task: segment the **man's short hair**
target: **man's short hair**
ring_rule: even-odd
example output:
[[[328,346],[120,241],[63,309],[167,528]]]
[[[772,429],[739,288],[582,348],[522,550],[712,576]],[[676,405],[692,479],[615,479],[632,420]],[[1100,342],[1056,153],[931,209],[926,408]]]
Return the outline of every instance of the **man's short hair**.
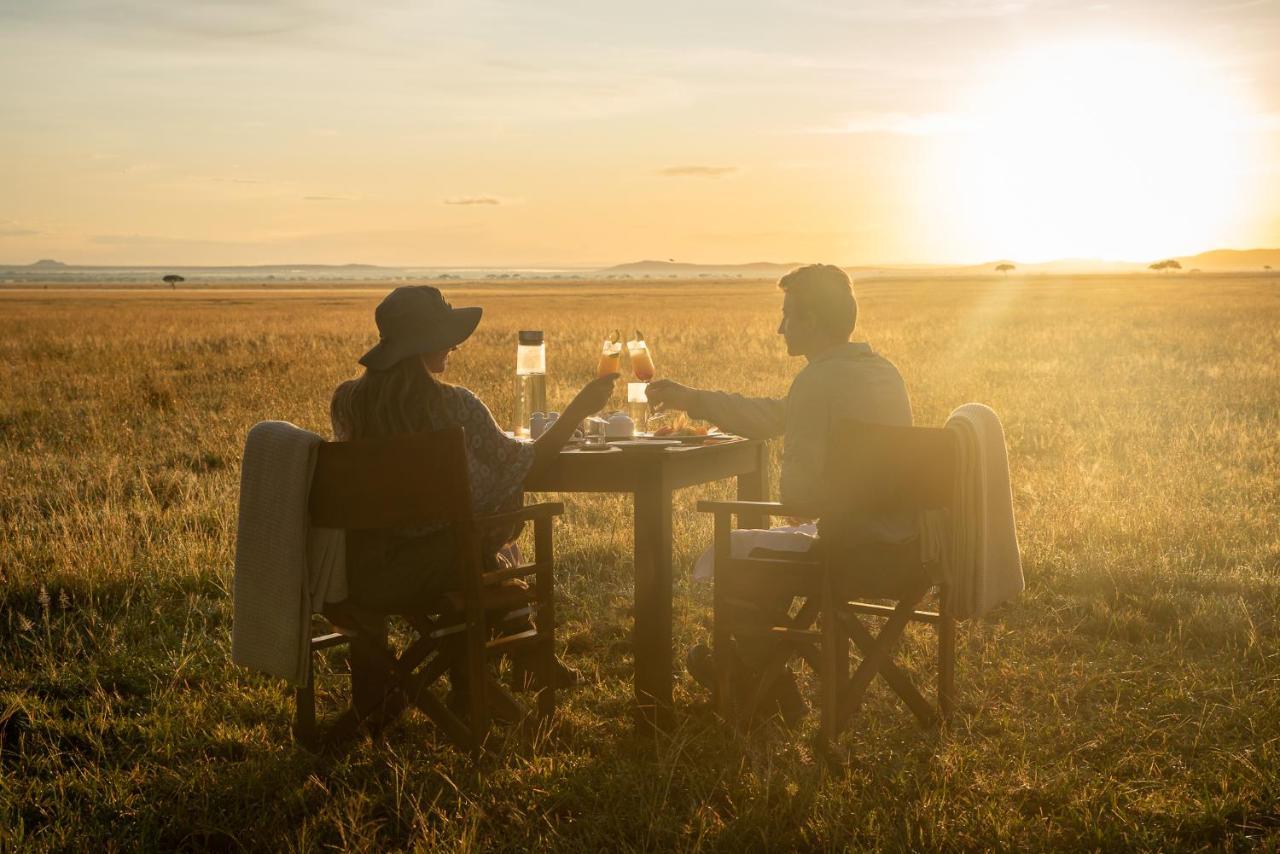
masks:
[[[819,328],[834,335],[840,335],[846,338],[852,333],[856,323],[857,307],[848,275],[837,266],[824,264],[814,264],[798,268],[783,276],[778,283],[779,288],[795,297],[793,305],[797,305],[811,314]]]

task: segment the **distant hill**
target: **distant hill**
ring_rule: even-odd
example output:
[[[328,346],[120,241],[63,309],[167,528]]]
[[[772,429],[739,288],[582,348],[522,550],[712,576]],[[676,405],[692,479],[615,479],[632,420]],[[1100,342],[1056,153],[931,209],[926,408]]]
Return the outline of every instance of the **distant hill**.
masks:
[[[802,264],[796,263],[757,262],[741,264],[701,264],[667,261],[645,260],[612,266],[596,271],[597,275],[607,276],[656,277],[670,277],[685,278],[703,276],[719,276],[753,278],[777,278]]]
[[[1147,266],[1143,263],[1102,261],[1087,259],[1071,259],[1035,264],[1025,264],[1001,259],[972,265],[921,264],[844,266],[844,270],[854,277],[931,276],[974,276],[992,274],[998,264],[1013,263],[1018,273],[1054,274],[1059,273],[1115,273],[1141,271]],[[597,270],[595,275],[661,278],[731,277],[775,279],[803,265],[798,262],[789,263],[757,262],[746,264],[699,264],[675,262],[640,261]]]
[[[940,272],[956,275],[980,275],[994,273],[997,266],[1007,263],[1014,266],[1013,274],[1051,275],[1121,273],[1138,272],[1147,268],[1145,263],[1091,259],[1061,259],[1047,262],[1027,263],[1006,259],[997,259],[985,263],[961,267],[938,268]]]
[[[703,264],[671,261],[645,260],[595,269],[571,267],[495,267],[419,266],[395,267],[356,263],[338,265],[300,264],[200,266],[194,265],[77,265],[46,258],[32,263],[0,265],[0,284],[49,283],[159,283],[165,274],[183,275],[188,287],[229,283],[382,282],[427,280],[614,279],[663,279],[734,278],[775,281],[803,263],[761,261],[736,264]],[[1015,266],[1009,276],[1128,274],[1146,273],[1150,264],[1166,258],[1152,258],[1140,261],[1113,261],[1075,258],[1033,263],[1001,258],[969,265],[923,264],[863,265],[843,267],[854,278],[984,277],[997,275],[995,268],[1004,262]],[[1280,249],[1216,249],[1193,255],[1174,256],[1184,272],[1262,274],[1268,268],[1280,275]]]
[[[1257,271],[1269,266],[1274,270],[1280,270],[1280,249],[1253,249],[1249,250],[1217,249],[1191,256],[1177,257],[1184,270],[1197,269],[1207,272],[1242,271]]]
[[[583,277],[589,271],[579,268],[420,267],[392,267],[370,264],[352,263],[337,265],[313,264],[235,265],[79,265],[45,259],[31,264],[0,265],[0,284],[49,283],[151,283],[158,284],[167,273],[184,276],[186,288],[208,285],[240,283],[267,284],[318,282],[387,282],[416,280],[539,279],[569,279]]]
[[[1006,263],[1014,265],[1013,275],[1063,275],[1140,273],[1147,270],[1149,264],[1165,258],[1153,258],[1146,261],[1121,261],[1081,258],[1071,258],[1036,263],[1002,259],[967,265],[928,264],[868,265],[843,267],[853,277],[940,276],[978,276],[994,274],[996,266]],[[597,276],[668,278],[731,277],[775,279],[802,265],[798,263],[755,262],[746,264],[704,264],[646,260],[612,266],[596,271]],[[1238,272],[1261,271],[1267,266],[1280,271],[1280,249],[1231,250],[1222,249],[1176,258],[1184,271],[1197,270],[1204,272]]]

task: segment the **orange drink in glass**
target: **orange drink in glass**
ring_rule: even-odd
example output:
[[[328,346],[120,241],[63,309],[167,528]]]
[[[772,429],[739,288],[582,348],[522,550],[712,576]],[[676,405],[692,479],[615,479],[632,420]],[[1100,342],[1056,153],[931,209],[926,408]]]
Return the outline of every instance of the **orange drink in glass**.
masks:
[[[615,333],[614,337],[603,342],[602,350],[597,369],[597,377],[604,377],[613,373],[620,373],[620,361],[622,346],[619,333]]]
[[[655,368],[651,351],[646,344],[641,333],[637,329],[635,338],[627,342],[633,372],[637,379],[647,383],[655,377]]]

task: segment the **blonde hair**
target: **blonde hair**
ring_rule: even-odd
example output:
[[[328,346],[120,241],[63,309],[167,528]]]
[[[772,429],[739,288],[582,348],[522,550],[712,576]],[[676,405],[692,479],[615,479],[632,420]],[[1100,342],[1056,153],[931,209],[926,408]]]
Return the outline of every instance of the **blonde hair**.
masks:
[[[331,421],[335,437],[340,440],[384,438],[400,434],[421,432],[440,428],[440,400],[443,383],[429,372],[421,355],[414,355],[401,360],[386,370],[367,369],[361,377],[343,382],[335,389],[330,408]]]

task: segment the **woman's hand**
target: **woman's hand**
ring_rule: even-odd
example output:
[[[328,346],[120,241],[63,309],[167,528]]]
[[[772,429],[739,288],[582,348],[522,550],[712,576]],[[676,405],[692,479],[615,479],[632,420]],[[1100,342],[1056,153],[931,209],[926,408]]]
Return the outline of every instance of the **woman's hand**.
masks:
[[[693,406],[699,390],[667,379],[650,382],[646,388],[646,397],[651,407],[656,409],[687,411]]]
[[[552,463],[581,421],[603,408],[610,398],[620,374],[614,373],[590,382],[577,394],[561,415],[534,443],[534,461],[526,477],[526,481],[537,479]]]
[[[570,415],[573,424],[600,410],[608,403],[614,392],[616,383],[620,377],[620,373],[612,373],[602,377],[595,379],[582,388],[571,403],[566,413]]]

